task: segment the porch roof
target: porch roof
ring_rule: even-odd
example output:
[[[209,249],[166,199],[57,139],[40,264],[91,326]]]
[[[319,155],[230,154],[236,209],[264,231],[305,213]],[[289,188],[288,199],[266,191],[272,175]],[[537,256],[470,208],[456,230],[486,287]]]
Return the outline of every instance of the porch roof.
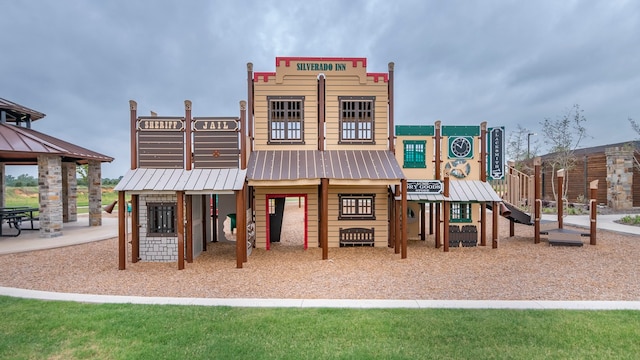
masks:
[[[293,181],[305,179],[318,179],[323,178],[345,180],[398,180],[403,179],[404,175],[394,156],[390,151],[382,150],[330,150],[326,151],[310,150],[262,150],[251,153],[248,165],[247,179],[254,181]]]
[[[164,191],[168,192],[183,191],[193,193],[223,193],[243,189],[247,171],[235,168],[229,169],[195,169],[191,170],[177,169],[170,169],[138,168],[140,169],[129,170],[120,181],[114,190],[118,191],[141,192],[151,191],[156,192]]]
[[[450,186],[449,191],[449,197],[446,197],[442,194],[430,194],[408,193],[407,200],[411,201],[426,202],[438,202],[442,201],[459,202],[501,202],[503,201],[493,189],[489,183],[478,180],[454,180],[449,182]]]

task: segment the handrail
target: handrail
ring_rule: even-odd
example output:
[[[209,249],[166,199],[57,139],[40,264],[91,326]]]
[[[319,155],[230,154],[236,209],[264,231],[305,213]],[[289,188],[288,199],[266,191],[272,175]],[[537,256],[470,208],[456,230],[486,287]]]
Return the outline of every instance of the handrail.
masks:
[[[532,213],[535,196],[534,189],[534,177],[519,170],[512,166],[505,165],[505,178],[500,180],[491,180],[491,183],[494,189],[503,200],[516,207],[526,213]]]

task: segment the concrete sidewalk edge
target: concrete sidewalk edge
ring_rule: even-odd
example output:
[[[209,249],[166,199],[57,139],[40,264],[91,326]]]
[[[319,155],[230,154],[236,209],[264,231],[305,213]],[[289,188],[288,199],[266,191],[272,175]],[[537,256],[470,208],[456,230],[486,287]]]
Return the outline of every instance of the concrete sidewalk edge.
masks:
[[[555,309],[578,310],[640,310],[640,301],[558,301],[536,300],[395,300],[373,299],[270,299],[248,298],[221,298],[153,297],[125,296],[61,293],[5,287],[0,287],[0,295],[19,298],[45,300],[82,302],[90,303],[133,304],[174,305],[216,306],[279,308],[348,308],[369,309],[402,308],[427,309],[432,308],[463,309],[539,309],[543,310]]]

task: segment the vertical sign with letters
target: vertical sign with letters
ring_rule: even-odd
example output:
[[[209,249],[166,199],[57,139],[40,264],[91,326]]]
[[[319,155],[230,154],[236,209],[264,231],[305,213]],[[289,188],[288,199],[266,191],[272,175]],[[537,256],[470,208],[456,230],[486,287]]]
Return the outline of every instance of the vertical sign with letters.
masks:
[[[487,142],[489,147],[488,151],[489,161],[487,162],[488,166],[488,172],[489,178],[494,180],[503,179],[505,175],[504,171],[505,165],[505,132],[504,127],[488,128],[488,136],[489,138]]]

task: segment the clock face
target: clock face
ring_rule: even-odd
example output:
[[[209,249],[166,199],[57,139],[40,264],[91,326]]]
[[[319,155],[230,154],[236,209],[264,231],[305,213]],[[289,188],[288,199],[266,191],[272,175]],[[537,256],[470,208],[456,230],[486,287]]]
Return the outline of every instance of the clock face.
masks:
[[[449,140],[450,144],[450,153],[453,157],[458,158],[469,158],[472,150],[471,141],[466,137],[456,137]]]

